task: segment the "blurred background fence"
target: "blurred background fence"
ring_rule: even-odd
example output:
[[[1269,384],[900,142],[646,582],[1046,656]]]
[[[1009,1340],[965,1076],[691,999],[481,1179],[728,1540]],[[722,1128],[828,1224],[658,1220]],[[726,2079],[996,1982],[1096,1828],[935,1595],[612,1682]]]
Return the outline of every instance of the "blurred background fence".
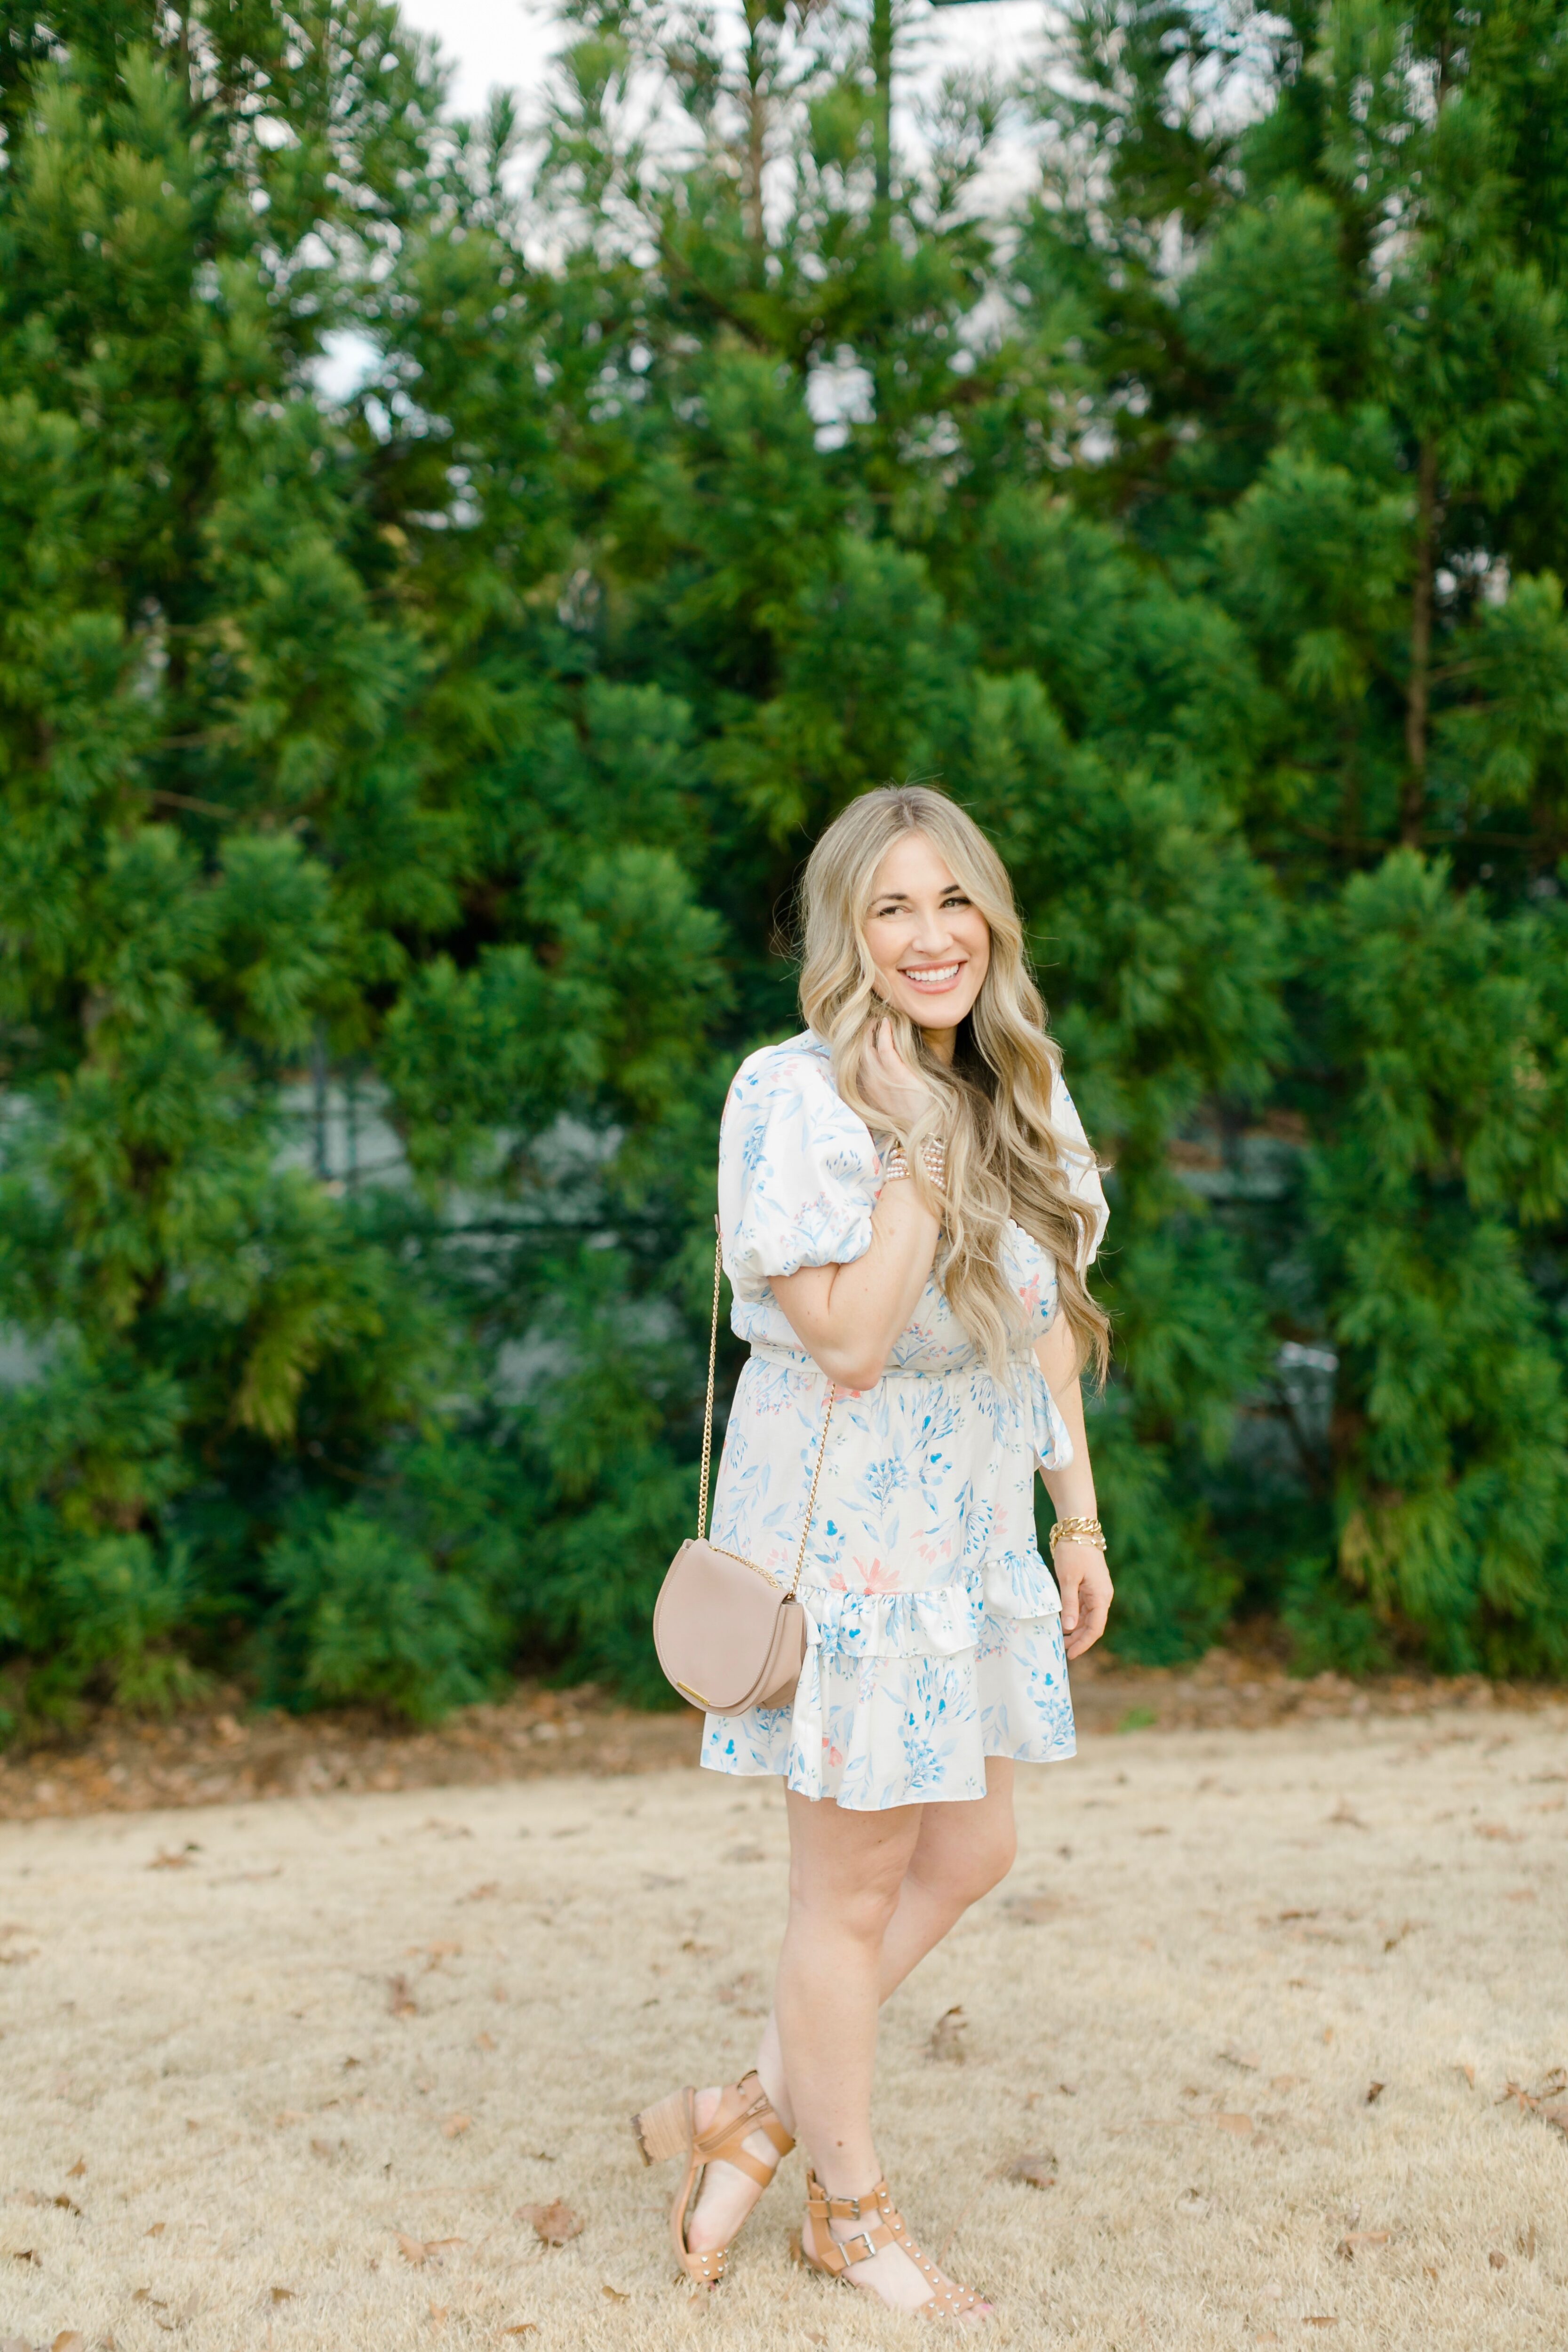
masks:
[[[1080,0],[1014,78],[950,72],[895,141],[885,101],[910,17],[843,1],[749,0],[731,19],[672,0],[572,0],[548,87],[458,119],[433,45],[373,0],[0,1],[0,1727],[68,1717],[84,1696],[168,1707],[222,1675],[289,1706],[364,1698],[426,1718],[527,1665],[657,1695],[646,1629],[658,1575],[692,1514],[715,1124],[739,1056],[796,1024],[784,928],[804,850],[847,796],[890,777],[942,779],[1010,859],[1076,1093],[1112,1174],[1117,1373],[1093,1421],[1129,1656],[1173,1662],[1261,1617],[1304,1671],[1393,1664],[1552,1675],[1568,1666],[1565,1285],[1568,414],[1561,288],[1568,241],[1568,6],[1345,0],[1266,16],[1178,0]]]

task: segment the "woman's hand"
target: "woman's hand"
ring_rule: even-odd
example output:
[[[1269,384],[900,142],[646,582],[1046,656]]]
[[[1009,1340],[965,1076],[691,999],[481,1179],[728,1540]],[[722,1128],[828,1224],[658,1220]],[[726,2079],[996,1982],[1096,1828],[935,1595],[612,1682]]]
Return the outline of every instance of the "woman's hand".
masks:
[[[1103,1553],[1096,1546],[1064,1538],[1056,1547],[1053,1564],[1061,1601],[1062,1622],[1067,1656],[1070,1661],[1083,1654],[1100,1639],[1104,1631],[1114,1590]]]
[[[859,1076],[860,1091],[872,1110],[907,1129],[914,1126],[931,1109],[935,1093],[924,1076],[907,1064],[898,1048],[892,1020],[884,1017],[877,1021],[871,1032]]]

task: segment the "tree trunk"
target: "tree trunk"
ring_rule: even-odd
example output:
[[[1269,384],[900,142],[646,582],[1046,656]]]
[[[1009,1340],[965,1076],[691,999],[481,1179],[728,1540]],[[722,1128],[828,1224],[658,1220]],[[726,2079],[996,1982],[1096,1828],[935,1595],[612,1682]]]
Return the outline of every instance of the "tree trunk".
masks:
[[[1401,798],[1400,839],[1405,845],[1419,848],[1425,827],[1428,752],[1430,670],[1436,512],[1436,450],[1428,440],[1421,445],[1418,464],[1415,566],[1412,602],[1409,679],[1406,693],[1405,740],[1406,770]]]
[[[759,13],[748,7],[746,144],[743,166],[742,212],[746,234],[753,245],[760,262],[764,243],[763,191],[768,120],[768,93],[765,85],[767,66]]]
[[[890,199],[891,177],[891,94],[894,36],[891,0],[873,0],[870,31],[870,47],[876,108],[873,124],[876,203],[879,213],[885,214]]]

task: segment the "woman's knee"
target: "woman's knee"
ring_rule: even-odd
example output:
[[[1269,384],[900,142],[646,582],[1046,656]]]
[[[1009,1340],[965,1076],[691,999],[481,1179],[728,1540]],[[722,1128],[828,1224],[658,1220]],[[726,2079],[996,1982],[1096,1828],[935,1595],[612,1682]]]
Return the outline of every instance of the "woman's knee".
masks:
[[[937,1900],[952,1909],[964,1909],[998,1885],[1009,1874],[1016,1856],[1016,1832],[1009,1814],[972,1826],[963,1836],[944,1837],[923,1852],[917,1848],[910,1874]]]
[[[823,1867],[820,1855],[809,1862],[798,1855],[792,1860],[790,1888],[792,1910],[803,1919],[868,1943],[879,1945],[895,1911],[910,1860],[907,1849],[892,1849],[842,1861],[848,1866]]]

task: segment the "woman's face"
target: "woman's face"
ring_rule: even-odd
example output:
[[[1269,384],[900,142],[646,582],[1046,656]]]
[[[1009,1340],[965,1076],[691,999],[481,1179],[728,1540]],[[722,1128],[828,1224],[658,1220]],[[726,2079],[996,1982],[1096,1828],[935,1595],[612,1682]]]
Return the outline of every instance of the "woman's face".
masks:
[[[988,970],[991,941],[986,919],[957,883],[933,842],[920,831],[901,835],[877,868],[863,933],[876,969],[878,993],[923,1031],[953,1031],[973,1006]]]

